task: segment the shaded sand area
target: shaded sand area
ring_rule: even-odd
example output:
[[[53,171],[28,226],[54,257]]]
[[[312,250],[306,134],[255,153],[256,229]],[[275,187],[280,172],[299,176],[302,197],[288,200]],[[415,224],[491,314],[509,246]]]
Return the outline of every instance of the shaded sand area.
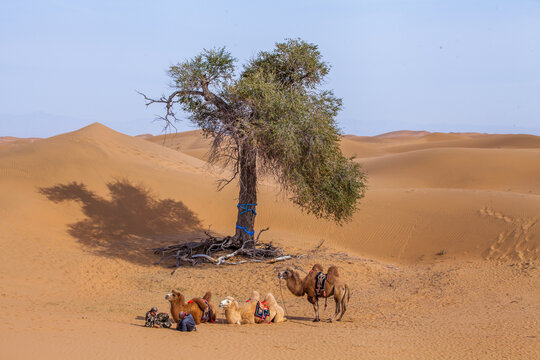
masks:
[[[299,356],[380,359],[540,358],[540,283],[538,265],[540,238],[540,137],[525,135],[451,134],[420,132],[395,132],[373,137],[344,136],[341,147],[368,171],[369,190],[353,220],[341,227],[303,214],[280,194],[270,179],[262,180],[256,228],[271,227],[261,238],[284,247],[288,252],[307,256],[288,263],[184,267],[171,276],[171,268],[152,264],[158,258],[143,249],[193,239],[205,228],[224,235],[232,232],[236,215],[237,186],[232,185],[216,193],[216,181],[226,175],[205,163],[209,144],[198,131],[161,136],[128,137],[98,123],[74,132],[45,139],[8,139],[0,144],[0,359],[28,358],[37,354],[42,358],[150,358],[177,351],[188,357],[253,358],[285,359]],[[341,323],[312,323],[313,310],[307,301],[282,290],[289,321],[283,324],[231,326],[222,323],[201,325],[196,333],[184,334],[172,330],[143,328],[142,316],[152,305],[168,312],[165,293],[176,287],[192,298],[212,289],[215,305],[228,294],[245,300],[253,290],[272,293],[282,302],[277,272],[292,263],[308,272],[314,262],[337,265],[352,290],[349,308]],[[332,299],[321,318],[328,319],[335,308]]]

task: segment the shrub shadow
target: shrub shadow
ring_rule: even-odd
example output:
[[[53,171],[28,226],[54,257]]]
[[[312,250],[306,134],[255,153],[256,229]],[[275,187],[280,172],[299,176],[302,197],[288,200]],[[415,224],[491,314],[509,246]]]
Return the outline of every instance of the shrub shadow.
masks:
[[[151,252],[144,249],[158,247],[200,238],[202,233],[201,222],[195,213],[185,206],[182,202],[171,199],[158,199],[147,189],[142,186],[134,186],[126,180],[110,182],[106,184],[110,195],[110,199],[106,199],[87,189],[83,183],[72,182],[39,189],[38,191],[54,203],[60,203],[66,201],[75,201],[79,203],[86,218],[78,222],[68,225],[68,233],[92,252],[99,255],[124,259],[137,264],[150,265],[157,261],[158,257]]]

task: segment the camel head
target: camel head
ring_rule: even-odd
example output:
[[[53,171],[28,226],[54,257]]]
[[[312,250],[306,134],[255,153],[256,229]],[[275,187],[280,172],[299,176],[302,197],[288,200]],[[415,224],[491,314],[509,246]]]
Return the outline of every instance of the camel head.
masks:
[[[278,273],[278,278],[281,279],[287,279],[292,277],[294,269],[293,271],[291,268],[287,268],[287,269],[282,271]]]
[[[172,303],[173,303],[181,298],[180,297],[181,293],[173,289],[171,292],[171,293],[166,294],[165,299]]]
[[[219,308],[220,307],[226,309],[231,306],[231,305],[235,300],[231,297],[229,296],[220,302]]]

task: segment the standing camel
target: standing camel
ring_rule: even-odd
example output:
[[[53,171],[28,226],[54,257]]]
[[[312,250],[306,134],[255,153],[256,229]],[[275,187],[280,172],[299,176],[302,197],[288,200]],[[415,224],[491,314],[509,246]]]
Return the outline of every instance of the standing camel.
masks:
[[[314,306],[315,316],[314,322],[320,321],[319,314],[319,306],[318,301],[319,297],[327,298],[333,295],[336,306],[335,312],[330,321],[331,323],[341,311],[341,313],[337,321],[341,320],[346,310],[346,306],[350,296],[349,288],[345,281],[339,277],[339,273],[337,267],[332,265],[328,269],[327,274],[323,274],[323,267],[319,264],[315,264],[310,272],[302,279],[297,271],[289,268],[278,273],[278,279],[286,279],[287,287],[294,295],[299,296],[307,295],[307,300]]]

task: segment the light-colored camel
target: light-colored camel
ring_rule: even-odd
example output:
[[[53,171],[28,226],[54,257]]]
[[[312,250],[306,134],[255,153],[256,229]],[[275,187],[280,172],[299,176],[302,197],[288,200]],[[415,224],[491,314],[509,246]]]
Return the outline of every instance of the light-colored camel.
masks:
[[[192,315],[196,324],[209,321],[211,322],[215,322],[216,316],[216,311],[214,306],[210,302],[212,294],[209,290],[202,298],[197,297],[192,299],[186,303],[184,295],[173,289],[171,293],[167,294],[164,298],[170,302],[170,307],[171,315],[176,323],[181,322],[180,313],[185,312]],[[205,309],[206,311],[209,306],[210,313],[209,315],[210,319],[204,319],[203,316]]]
[[[318,301],[319,297],[327,298],[333,295],[336,306],[335,312],[330,321],[331,323],[341,311],[341,313],[337,321],[341,320],[345,312],[350,296],[349,288],[345,281],[339,277],[339,273],[337,267],[332,265],[328,269],[326,276],[326,280],[323,293],[317,294],[316,289],[317,278],[318,274],[323,272],[323,267],[319,264],[315,264],[310,272],[302,279],[297,271],[289,268],[278,273],[278,279],[286,279],[288,289],[296,296],[303,296],[305,293],[309,302],[313,305],[316,317],[313,321],[320,321],[319,314],[319,306]]]
[[[226,320],[228,324],[251,324],[255,323],[254,315],[256,306],[256,302],[244,302],[240,303],[232,297],[228,296],[223,300],[221,301],[219,306],[224,309]]]
[[[267,306],[270,311],[270,315],[265,319],[268,323],[272,322],[277,323],[286,321],[283,308],[277,303],[277,301],[272,293],[268,293],[262,302]],[[260,295],[257,291],[253,291],[250,300],[255,302],[260,301]]]

